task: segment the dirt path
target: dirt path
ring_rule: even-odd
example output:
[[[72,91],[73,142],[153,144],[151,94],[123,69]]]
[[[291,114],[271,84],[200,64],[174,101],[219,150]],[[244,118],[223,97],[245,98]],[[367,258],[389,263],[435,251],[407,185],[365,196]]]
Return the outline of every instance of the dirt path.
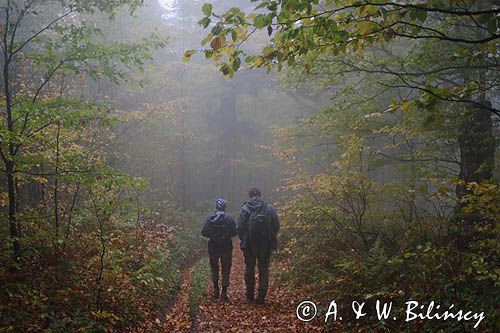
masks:
[[[182,272],[180,288],[177,294],[170,313],[165,317],[161,332],[169,333],[174,332],[192,332],[192,322],[190,314],[190,307],[189,300],[191,281],[190,269],[186,269]]]
[[[192,287],[192,270],[188,268],[184,269],[182,273],[181,284],[170,312],[161,323],[157,320],[147,331],[170,333],[174,332],[199,333],[252,332],[281,332],[285,333],[321,332],[324,327],[301,322],[295,316],[296,307],[300,300],[275,280],[272,274],[273,269],[272,265],[269,290],[265,305],[258,305],[248,302],[245,297],[244,270],[245,270],[243,255],[236,242],[235,242],[231,275],[231,285],[229,289],[229,302],[225,303],[220,300],[213,299],[211,281],[207,284],[207,296],[202,299],[196,309],[194,317],[190,298]]]
[[[295,308],[298,303],[291,294],[277,283],[271,276],[268,296],[264,305],[258,305],[250,303],[245,299],[244,266],[243,254],[235,242],[235,248],[233,252],[233,264],[231,274],[231,285],[229,291],[230,302],[224,303],[219,300],[214,300],[211,296],[212,289],[209,285],[209,296],[199,305],[195,321],[199,333],[200,332],[318,332],[319,330],[301,322],[295,317]]]

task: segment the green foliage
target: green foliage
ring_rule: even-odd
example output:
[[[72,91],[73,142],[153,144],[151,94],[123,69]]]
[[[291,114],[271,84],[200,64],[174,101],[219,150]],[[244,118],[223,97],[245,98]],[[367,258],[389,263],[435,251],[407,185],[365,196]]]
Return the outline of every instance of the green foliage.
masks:
[[[253,66],[274,66],[273,62],[295,64],[298,59],[305,58],[310,66],[314,58],[324,52],[333,51],[335,55],[341,52],[356,52],[381,42],[388,42],[397,37],[414,38],[433,38],[454,41],[454,36],[432,34],[433,22],[428,13],[433,12],[453,21],[469,14],[478,16],[478,22],[487,25],[490,33],[495,35],[497,18],[494,14],[495,10],[488,11],[485,5],[478,4],[477,14],[473,9],[462,9],[456,0],[446,4],[429,1],[420,4],[376,3],[350,0],[320,3],[320,1],[272,1],[262,0],[249,15],[245,14],[238,8],[232,8],[221,14],[214,14],[209,4],[205,4],[203,10],[204,18],[199,22],[206,28],[212,17],[218,20],[216,34],[212,28],[212,35],[222,37],[234,33],[236,34],[235,43],[223,44],[214,50],[219,54],[226,55],[230,66],[237,56],[244,55],[236,46],[248,39],[255,29],[266,29],[270,37],[270,42],[261,55],[252,59]]]
[[[450,240],[456,225],[454,221],[435,218],[430,218],[415,225],[408,225],[396,213],[384,214],[375,206],[370,207],[375,214],[369,218],[375,238],[370,238],[368,249],[364,246],[359,236],[348,228],[348,216],[336,214],[331,204],[312,202],[305,204],[303,199],[291,202],[285,208],[281,241],[286,246],[281,253],[282,279],[289,281],[291,271],[293,287],[302,289],[304,296],[317,298],[327,305],[333,296],[339,304],[348,304],[353,300],[363,300],[370,303],[379,298],[401,304],[410,299],[423,301],[434,300],[446,307],[452,304],[461,309],[482,309],[489,321],[482,323],[482,331],[496,332],[499,319],[494,307],[498,300],[497,290],[500,276],[497,265],[498,259],[498,227],[488,219],[489,212],[497,206],[489,200],[491,194],[499,195],[495,184],[486,184],[472,193],[464,209],[480,210],[481,214],[475,216],[481,220],[470,233],[459,235],[463,238],[474,236],[465,249],[459,249],[459,239]],[[457,323],[422,322],[420,329],[428,331],[460,331],[463,327]],[[387,329],[402,329],[404,322],[392,322],[379,325],[388,325]],[[379,322],[376,318],[369,318],[356,326],[364,327]],[[430,240],[427,235],[436,235],[439,229],[450,230]],[[405,317],[402,313],[394,313],[396,317]],[[484,202],[478,206],[477,201]]]
[[[390,111],[379,111],[392,97],[373,89],[371,79],[348,78],[339,68],[337,77],[327,70],[317,73],[318,85],[338,83],[343,79],[347,81],[338,86],[335,104],[295,125],[276,130],[275,154],[287,164],[287,184],[279,189],[291,194],[281,206],[282,221],[280,261],[282,282],[291,282],[293,288],[302,290],[303,297],[315,297],[327,305],[334,297],[339,304],[348,304],[353,300],[365,300],[370,303],[380,298],[402,304],[411,298],[421,301],[434,300],[465,309],[484,309],[491,320],[484,324],[483,330],[494,332],[499,319],[493,304],[499,300],[494,290],[498,284],[498,270],[493,263],[498,260],[498,226],[494,223],[499,213],[497,208],[498,186],[495,181],[462,184],[469,193],[458,200],[454,195],[457,171],[447,167],[454,154],[452,139],[456,134],[459,121],[448,116],[447,110],[436,110],[434,121],[425,122],[428,113],[413,104],[397,103]],[[404,330],[404,322],[379,322],[377,318],[369,318],[351,329]],[[419,329],[429,331],[461,331],[461,325],[421,321],[421,327],[413,327],[409,331]],[[303,74],[295,69],[290,71],[287,83],[304,80]],[[424,138],[428,138],[423,146],[415,143]],[[373,93],[377,98],[365,99]],[[396,317],[403,317],[404,313],[395,313]]]
[[[145,179],[128,175],[110,164],[116,153],[112,146],[122,125],[129,117],[95,98],[87,100],[83,90],[98,80],[108,80],[116,84],[130,78],[133,70],[141,70],[152,58],[152,51],[164,46],[164,40],[153,35],[128,43],[109,40],[101,26],[111,20],[123,7],[131,13],[137,10],[143,1],[98,1],[45,1],[41,3],[28,2],[10,1],[1,9],[4,14],[1,19],[2,49],[7,52],[1,63],[5,79],[0,100],[3,117],[0,126],[1,181],[3,185],[0,201],[2,221],[9,221],[10,225],[1,223],[0,241],[0,324],[2,332],[35,331],[109,331],[112,327],[133,328],[165,310],[177,288],[180,252],[170,238],[177,231],[145,217],[151,214],[141,207],[139,195],[145,188]],[[8,208],[15,213],[7,217]],[[12,176],[13,182],[7,182],[8,176]],[[12,246],[16,257],[12,257]]]
[[[206,256],[200,260],[192,267],[191,272],[191,287],[189,297],[189,305],[191,319],[195,317],[197,308],[201,300],[206,296],[210,278],[210,267]]]
[[[22,275],[10,275],[4,270],[0,271],[1,286],[0,291],[0,321],[6,332],[45,329],[56,332],[103,329],[132,329],[141,325],[146,321],[160,317],[171,303],[178,289],[181,267],[201,250],[200,237],[187,226],[189,221],[178,216],[178,222],[184,224],[186,228],[168,226],[151,220],[129,226],[122,224],[117,216],[106,222],[106,244],[105,269],[101,283],[102,293],[102,309],[98,310],[94,308],[96,292],[96,276],[99,264],[100,243],[93,233],[89,231],[97,227],[91,211],[88,218],[83,211],[82,224],[76,223],[74,232],[79,241],[73,240],[64,246],[63,255],[51,246],[40,247],[45,238],[39,231],[36,238],[26,239],[37,250],[31,257],[25,259],[25,264],[31,263],[31,271],[24,270]],[[204,272],[198,271],[199,280],[196,298],[202,293],[201,283]],[[99,209],[111,208],[108,204],[101,204]],[[35,228],[37,225],[27,225],[26,228]],[[20,302],[25,305],[21,308],[17,306]]]

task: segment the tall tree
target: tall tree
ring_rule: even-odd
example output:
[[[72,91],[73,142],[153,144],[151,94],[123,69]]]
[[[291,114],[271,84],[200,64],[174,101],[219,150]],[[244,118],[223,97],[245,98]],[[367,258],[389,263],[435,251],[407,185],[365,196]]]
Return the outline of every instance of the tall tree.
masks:
[[[117,82],[125,77],[124,66],[140,66],[148,56],[149,48],[162,45],[159,41],[145,40],[135,44],[111,43],[104,43],[99,40],[100,30],[85,20],[86,16],[101,12],[111,20],[119,8],[126,7],[132,12],[141,5],[141,0],[106,1],[102,0],[80,1],[70,1],[8,0],[2,2],[0,9],[0,27],[2,56],[0,60],[3,77],[2,83],[1,134],[0,156],[5,168],[6,182],[8,193],[8,218],[14,258],[18,259],[21,253],[20,238],[16,216],[20,204],[16,184],[20,172],[27,172],[19,168],[19,160],[29,146],[29,141],[44,129],[55,124],[59,124],[61,113],[50,116],[47,106],[42,104],[47,100],[55,99],[50,86],[60,74],[69,75],[85,73],[93,78],[106,77]],[[50,104],[52,109],[58,109],[57,104]],[[62,102],[61,109],[69,105]],[[117,62],[122,63],[124,67],[118,67]]]

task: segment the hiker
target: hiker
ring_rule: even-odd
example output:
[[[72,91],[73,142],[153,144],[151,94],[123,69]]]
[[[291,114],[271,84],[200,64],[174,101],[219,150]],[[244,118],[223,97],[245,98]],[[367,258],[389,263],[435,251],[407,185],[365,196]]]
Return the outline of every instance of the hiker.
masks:
[[[238,232],[240,240],[240,246],[243,252],[246,266],[245,273],[246,295],[247,300],[254,301],[255,278],[255,266],[257,262],[259,274],[259,287],[258,291],[257,304],[263,304],[268,290],[268,280],[271,252],[277,249],[277,235],[280,225],[275,209],[270,205],[261,200],[261,191],[257,188],[251,188],[248,194],[250,200],[243,203],[238,220]]]
[[[222,301],[227,301],[228,297],[227,290],[229,286],[230,278],[230,273],[232,261],[232,253],[233,247],[231,238],[237,235],[236,225],[232,216],[225,212],[227,203],[224,199],[216,199],[216,211],[205,220],[201,234],[205,237],[209,238],[208,245],[208,249],[209,259],[214,289],[213,288],[214,298],[218,299],[220,290],[218,282],[219,280],[219,259],[222,272],[222,293],[220,294]]]

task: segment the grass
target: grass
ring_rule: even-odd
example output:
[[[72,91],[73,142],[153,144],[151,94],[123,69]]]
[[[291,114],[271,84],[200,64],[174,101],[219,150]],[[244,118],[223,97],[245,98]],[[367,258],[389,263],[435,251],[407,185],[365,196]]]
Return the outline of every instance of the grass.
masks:
[[[191,269],[191,276],[192,276],[190,293],[189,298],[190,314],[191,318],[195,318],[197,308],[200,302],[207,294],[207,288],[210,277],[210,269],[207,257],[202,257]]]

